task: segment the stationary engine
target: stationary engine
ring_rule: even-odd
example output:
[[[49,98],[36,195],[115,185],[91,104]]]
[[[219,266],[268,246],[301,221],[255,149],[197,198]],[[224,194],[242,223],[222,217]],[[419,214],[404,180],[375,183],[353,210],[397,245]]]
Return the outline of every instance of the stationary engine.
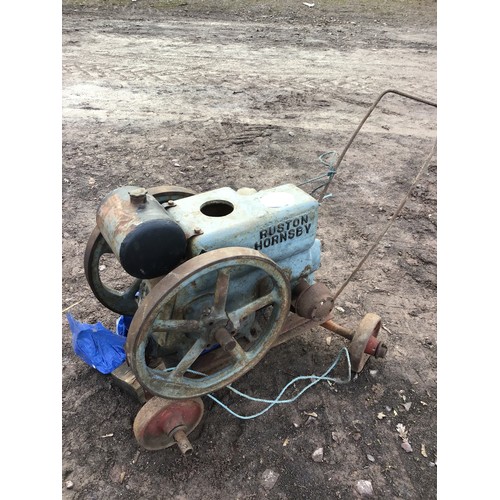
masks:
[[[136,420],[134,431],[140,443],[150,449],[164,448],[177,441],[183,450],[191,448],[185,435],[198,423],[202,406],[199,397],[227,386],[253,368],[271,347],[289,338],[292,331],[309,323],[320,325],[351,340],[352,371],[360,371],[370,355],[385,356],[385,346],[377,338],[381,323],[377,315],[367,314],[356,331],[351,331],[332,322],[333,295],[325,285],[315,281],[314,274],[320,266],[321,246],[316,236],[318,221],[318,201],[295,185],[288,184],[260,191],[249,188],[236,190],[226,187],[199,194],[174,186],[163,186],[147,190],[137,186],[119,187],[104,198],[97,211],[97,225],[88,242],[85,257],[85,272],[91,288],[100,302],[114,312],[132,317],[125,348],[128,361],[114,373],[115,379],[133,391],[146,404]],[[127,273],[137,279],[127,290],[118,291],[106,286],[101,279],[99,261],[105,253],[113,253]]]

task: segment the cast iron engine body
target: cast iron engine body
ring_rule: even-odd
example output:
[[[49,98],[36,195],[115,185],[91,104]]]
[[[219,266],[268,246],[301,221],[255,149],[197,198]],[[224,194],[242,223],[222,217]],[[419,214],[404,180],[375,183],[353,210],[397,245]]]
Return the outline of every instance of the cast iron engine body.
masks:
[[[182,262],[205,252],[226,247],[242,247],[255,249],[270,257],[287,275],[293,288],[301,278],[312,284],[314,271],[320,266],[320,243],[316,236],[318,216],[318,201],[291,183],[274,188],[260,191],[244,188],[237,191],[226,187],[161,204],[144,190],[134,186],[127,186],[116,189],[105,198],[98,209],[97,224],[101,232],[125,270],[135,278],[150,279],[165,275]]]

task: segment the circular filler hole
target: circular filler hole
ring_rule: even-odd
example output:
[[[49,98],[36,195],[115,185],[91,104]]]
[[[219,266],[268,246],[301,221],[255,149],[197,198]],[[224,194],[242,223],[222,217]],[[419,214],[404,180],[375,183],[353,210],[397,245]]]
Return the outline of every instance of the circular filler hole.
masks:
[[[211,201],[207,202],[201,206],[200,211],[205,215],[211,217],[222,217],[230,214],[234,210],[234,206],[230,202],[221,200]]]

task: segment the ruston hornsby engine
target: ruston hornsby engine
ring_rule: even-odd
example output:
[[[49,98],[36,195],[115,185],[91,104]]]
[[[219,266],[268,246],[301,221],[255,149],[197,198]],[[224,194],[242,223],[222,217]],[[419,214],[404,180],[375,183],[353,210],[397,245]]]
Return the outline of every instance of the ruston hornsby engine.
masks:
[[[332,322],[333,294],[325,285],[315,281],[314,274],[320,266],[321,249],[317,234],[319,201],[295,185],[287,184],[260,191],[249,188],[235,190],[226,187],[199,194],[176,186],[163,186],[147,190],[136,186],[121,187],[108,194],[97,209],[97,225],[88,242],[85,255],[85,271],[88,282],[98,300],[109,309],[121,315],[132,316],[125,346],[126,362],[112,373],[114,380],[131,391],[144,403],[134,422],[134,433],[139,443],[147,449],[161,449],[177,443],[184,454],[192,449],[187,437],[203,416],[203,404],[200,396],[216,391],[230,384],[254,367],[270,348],[291,338],[306,326],[320,325],[349,339],[349,351],[352,371],[360,372],[370,356],[383,357],[387,349],[377,338],[381,325],[380,317],[371,313],[366,315],[354,332]],[[104,284],[100,272],[99,258],[108,253],[113,253],[127,273],[136,279],[130,287],[119,291]]]

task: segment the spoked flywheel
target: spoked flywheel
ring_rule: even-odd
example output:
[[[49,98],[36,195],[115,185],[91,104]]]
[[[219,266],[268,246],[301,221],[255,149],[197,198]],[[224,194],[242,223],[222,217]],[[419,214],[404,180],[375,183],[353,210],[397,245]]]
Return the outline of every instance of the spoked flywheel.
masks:
[[[137,303],[135,296],[140,287],[141,279],[134,280],[131,285],[121,290],[115,289],[103,283],[99,267],[99,263],[102,256],[106,254],[114,254],[102,235],[97,225],[92,232],[87,243],[84,258],[84,268],[86,277],[90,287],[97,299],[107,308],[116,313],[129,316],[133,316],[137,309]],[[170,200],[174,201],[183,198],[194,195],[195,191],[177,186],[162,185],[154,188],[148,189],[148,193],[157,199],[159,203],[166,203]]]
[[[203,253],[180,265],[156,284],[141,303],[130,325],[126,346],[128,363],[143,387],[151,393],[164,398],[179,399],[192,398],[215,391],[233,382],[254,367],[265,354],[279,335],[290,308],[290,286],[287,276],[272,260],[256,250],[238,247],[229,247]],[[191,368],[195,362],[205,354],[220,347],[227,353],[225,362],[214,372],[202,375]],[[158,357],[164,362],[159,364]]]

